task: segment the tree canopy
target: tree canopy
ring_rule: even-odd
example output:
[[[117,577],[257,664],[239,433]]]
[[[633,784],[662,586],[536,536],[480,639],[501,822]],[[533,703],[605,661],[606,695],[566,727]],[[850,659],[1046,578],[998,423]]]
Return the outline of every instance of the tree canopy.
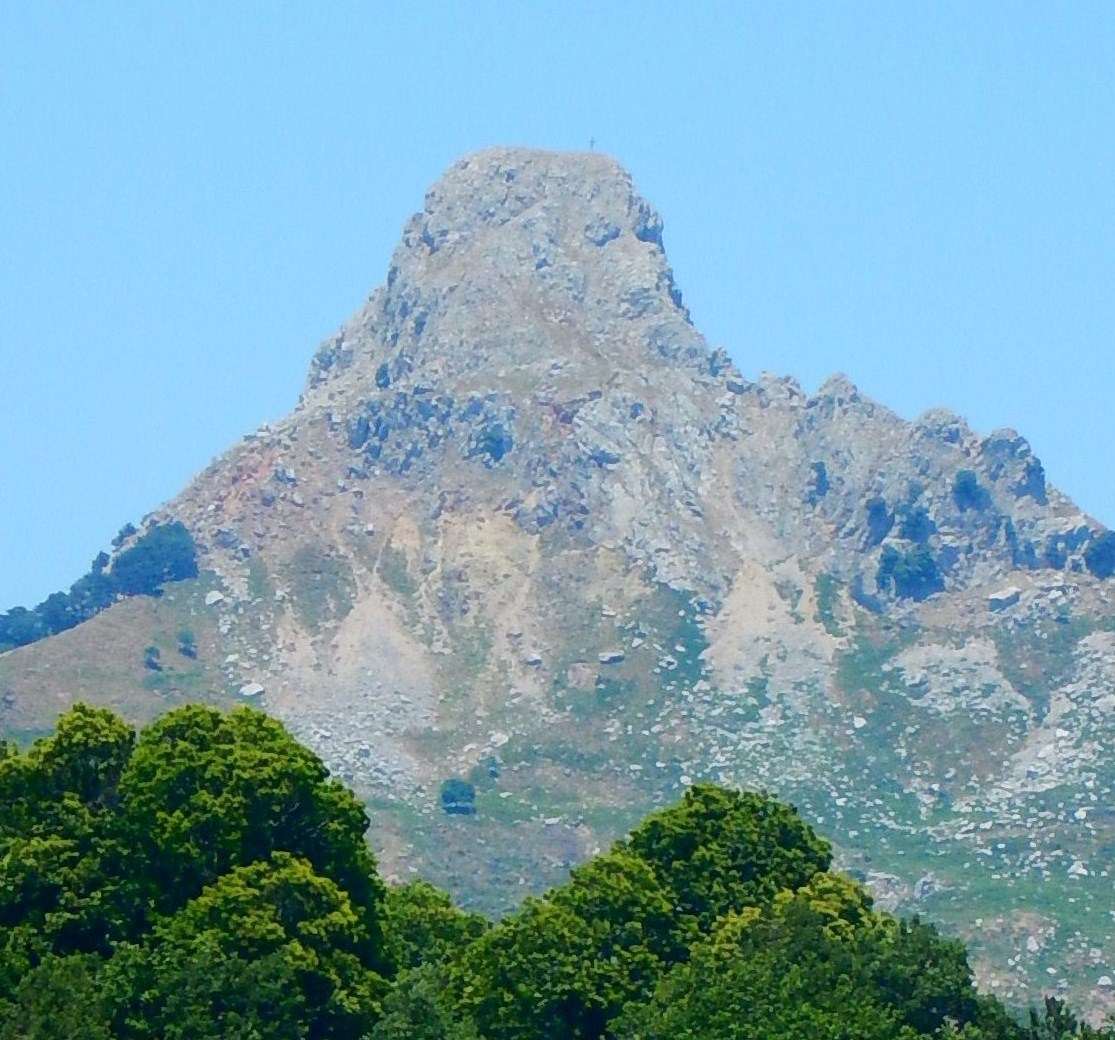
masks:
[[[171,712],[139,735],[108,711],[79,705],[61,718],[55,734],[0,762],[0,1019],[14,1036],[46,1035],[67,1015],[63,989],[94,993],[88,1035],[98,1036],[99,1007],[109,1036],[142,1040],[210,1037],[360,1037],[373,1025],[393,966],[385,947],[383,923],[384,890],[364,835],[369,819],[350,791],[329,778],[324,765],[274,720],[245,707],[226,713],[194,705]]]
[[[832,850],[792,808],[761,793],[732,791],[706,783],[688,788],[680,805],[649,816],[621,845],[648,864],[662,885],[671,893],[678,912],[694,919],[701,930],[729,911],[769,902],[780,890],[795,890],[829,867]]]
[[[675,806],[655,813],[604,854],[572,870],[568,880],[494,924],[454,906],[449,896],[423,880],[385,889],[365,837],[368,819],[356,798],[276,721],[245,707],[226,713],[199,706],[176,709],[138,735],[109,711],[78,706],[61,718],[54,734],[21,751],[0,743],[0,1040],[571,1040],[1066,1040],[1115,1040],[1115,1032],[1090,1028],[1054,999],[1024,1022],[975,989],[964,948],[927,924],[878,912],[864,886],[830,870],[830,848],[792,808],[764,794],[697,784]]]
[[[0,615],[0,651],[29,644],[72,628],[109,607],[119,596],[158,595],[166,583],[190,579],[198,575],[196,547],[189,530],[179,520],[166,523],[154,523],[130,546],[118,554],[113,562],[103,551],[93,561],[88,572],[74,583],[67,592],[56,591],[32,609],[17,606]],[[113,544],[118,545],[137,532],[129,524]]]

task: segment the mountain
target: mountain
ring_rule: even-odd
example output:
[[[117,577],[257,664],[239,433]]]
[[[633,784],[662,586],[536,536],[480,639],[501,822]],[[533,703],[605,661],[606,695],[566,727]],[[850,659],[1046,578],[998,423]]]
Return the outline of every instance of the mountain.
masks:
[[[95,700],[142,722],[180,702],[253,700],[281,719],[372,805],[386,873],[427,875],[471,905],[500,910],[550,883],[696,780],[769,788],[837,839],[840,866],[869,882],[881,904],[937,920],[972,943],[982,980],[1006,1000],[1033,1001],[1042,987],[1098,1009],[1114,1007],[1115,915],[1109,866],[1115,846],[1115,613],[1111,601],[1115,538],[1053,487],[1025,439],[1010,429],[979,436],[959,416],[937,409],[907,423],[836,375],[809,396],[790,378],[744,375],[693,326],[663,250],[661,218],[608,156],[497,149],[471,155],[446,172],[405,227],[384,284],[314,355],[306,388],[291,416],[244,438],[145,523],[182,522],[198,546],[199,577],[167,584],[161,597],[130,596],[73,629],[0,656],[0,725],[17,739],[41,733],[75,699]],[[463,795],[439,802],[443,783]]]

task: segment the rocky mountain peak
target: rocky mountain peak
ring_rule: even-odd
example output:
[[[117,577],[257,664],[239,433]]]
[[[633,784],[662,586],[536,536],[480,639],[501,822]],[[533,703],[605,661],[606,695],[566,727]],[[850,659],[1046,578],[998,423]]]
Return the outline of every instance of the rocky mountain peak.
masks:
[[[507,148],[498,148],[477,152],[455,163],[427,193],[423,210],[408,222],[400,254],[417,249],[420,256],[439,252],[449,255],[469,245],[480,231],[511,223],[534,209],[557,217],[556,223],[565,234],[581,233],[598,248],[626,233],[661,247],[661,221],[654,209],[635,192],[630,175],[613,158],[599,153],[576,153]],[[527,228],[539,226],[535,220]]]
[[[844,373],[834,373],[827,378],[818,389],[815,398],[819,400],[827,400],[838,406],[856,403],[860,400],[860,393],[858,388]]]
[[[703,359],[708,349],[690,322],[662,247],[662,223],[656,211],[635,191],[629,175],[612,158],[594,153],[560,153],[519,149],[492,149],[475,154],[456,163],[428,192],[423,209],[407,222],[384,286],[373,295],[364,309],[316,354],[310,376],[311,390],[354,368],[357,383],[375,373],[380,384],[401,379],[421,369],[423,378],[479,384],[502,364],[515,366],[528,384],[541,376],[536,366],[572,360],[576,370],[602,363],[642,365],[652,360]]]
[[[85,625],[0,657],[0,721],[10,730],[39,732],[68,697],[110,703],[143,718],[175,698],[249,699],[281,718],[377,807],[385,862],[402,876],[419,868],[487,906],[504,906],[617,836],[631,820],[699,778],[769,789],[791,799],[836,837],[845,866],[862,870],[888,904],[911,903],[962,930],[984,914],[1009,994],[1052,977],[1085,991],[1115,953],[1105,913],[1111,898],[1105,857],[1115,839],[1115,694],[1115,539],[1054,488],[1026,440],[1010,429],[983,436],[943,408],[907,422],[837,374],[811,395],[792,377],[761,372],[747,378],[691,324],[662,248],[662,221],[610,157],[496,148],[462,159],[436,183],[405,228],[383,284],[313,357],[307,390],[292,414],[230,449],[152,518],[182,522],[196,541],[201,575],[153,601],[122,600]],[[440,818],[438,785],[462,777],[477,788],[476,828]],[[1035,885],[1046,908],[1039,923],[1025,901]],[[151,675],[145,652],[159,645],[165,665]],[[1027,929],[1025,964],[1017,959],[1019,929]]]
[[[1023,439],[1008,430],[983,439],[953,412],[935,408],[909,423],[862,395],[846,376],[834,375],[811,397],[793,377],[763,372],[746,381],[722,349],[711,350],[685,310],[662,245],[662,221],[615,160],[598,154],[490,148],[457,162],[427,193],[422,210],[408,220],[383,285],[315,355],[304,400],[287,423],[318,422],[326,438],[315,451],[342,449],[333,480],[385,478],[462,510],[501,511],[530,536],[562,532],[583,548],[612,546],[632,565],[718,604],[732,588],[740,554],[774,565],[789,553],[850,583],[861,605],[879,611],[887,601],[918,601],[1004,579],[1013,568],[1085,571],[1098,528],[1045,482],[1044,470]]]

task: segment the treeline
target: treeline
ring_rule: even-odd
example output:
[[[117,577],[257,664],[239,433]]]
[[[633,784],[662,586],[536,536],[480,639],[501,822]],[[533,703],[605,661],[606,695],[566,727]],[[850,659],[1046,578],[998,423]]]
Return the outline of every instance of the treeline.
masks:
[[[369,823],[362,807],[278,722],[247,708],[224,714],[196,705],[173,712],[137,735],[112,713],[79,706],[61,719],[57,732],[26,750],[0,749],[0,1040],[598,1040],[915,1040],[924,1036],[970,1040],[1112,1039],[1113,1032],[1091,1030],[1055,1000],[1024,1023],[974,988],[964,949],[925,924],[876,912],[860,884],[830,871],[830,848],[791,808],[760,794],[700,786],[689,789],[680,805],[654,814],[607,853],[573,871],[570,880],[496,924],[455,908],[447,896],[425,882],[385,889],[363,835]]]
[[[101,552],[92,563],[88,572],[70,587],[69,592],[55,592],[34,608],[15,607],[0,615],[0,652],[31,643],[74,627],[105,609],[121,596],[156,595],[165,583],[196,577],[198,572],[195,544],[188,530],[178,521],[151,526],[134,544],[111,560],[107,553]],[[120,534],[129,536],[136,531],[130,525]]]

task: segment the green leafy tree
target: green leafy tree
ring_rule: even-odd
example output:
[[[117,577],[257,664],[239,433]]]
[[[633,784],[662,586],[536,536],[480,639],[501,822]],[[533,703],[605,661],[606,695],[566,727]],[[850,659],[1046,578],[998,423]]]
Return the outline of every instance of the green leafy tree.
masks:
[[[947,1020],[962,1023],[974,1020],[978,1005],[965,950],[961,943],[941,938],[934,927],[914,918],[911,922],[890,920],[877,944],[871,949],[870,976],[873,985],[900,1014],[903,1020],[921,1032],[928,1033],[940,1028]]]
[[[124,1036],[186,1040],[235,1036],[278,1038],[311,1036],[325,1040],[358,1040],[375,1023],[387,984],[365,958],[368,946],[364,923],[347,896],[334,882],[315,873],[309,862],[278,851],[269,860],[233,868],[156,929],[139,950],[120,961],[125,994],[132,994],[117,1007],[117,1031]]]
[[[953,499],[961,513],[970,510],[981,510],[987,508],[991,503],[990,493],[979,482],[975,472],[968,469],[960,469],[955,476],[953,486]]]
[[[50,802],[70,793],[89,806],[105,807],[114,803],[121,776],[130,759],[135,741],[134,731],[111,711],[79,703],[59,718],[53,735],[36,742],[8,775],[9,783],[0,782],[0,792],[10,807],[1,829],[13,824],[10,805],[19,804],[21,812],[17,818],[29,827],[37,820],[45,825],[50,819]]]
[[[619,847],[573,870],[567,883],[551,892],[550,901],[596,927],[595,941],[598,954],[607,958],[623,957],[625,951],[636,952],[641,960],[648,953],[660,961],[678,954],[678,924],[673,890],[663,885],[652,866],[623,847]]]
[[[0,617],[0,650],[27,645],[43,637],[48,634],[38,614],[26,608],[17,606],[12,608]]]
[[[900,537],[914,543],[925,544],[935,532],[937,528],[926,507],[911,503],[900,506],[898,510],[901,520],[899,526],[899,533]]]
[[[444,968],[433,964],[427,964],[418,968],[404,972],[384,1000],[383,1014],[370,1033],[368,1040],[482,1040],[472,1019],[466,1018],[454,1003],[448,977]]]
[[[80,621],[84,621],[110,606],[116,598],[116,585],[111,576],[105,573],[104,569],[108,562],[107,554],[102,553],[93,563],[91,570],[71,586],[68,596],[70,613]]]
[[[181,522],[174,521],[166,524],[157,524],[148,529],[135,544],[119,554],[112,565],[111,576],[117,589],[125,595],[155,595],[167,581],[178,581],[196,577],[198,572],[195,543],[189,532]]]
[[[418,967],[424,964],[445,964],[457,955],[465,946],[485,933],[491,926],[485,917],[456,908],[447,894],[422,879],[408,884],[387,889],[385,904],[385,929],[392,962],[401,969]]]
[[[774,914],[785,916],[789,908],[795,905],[804,905],[817,916],[817,921],[827,937],[840,940],[850,940],[864,930],[884,929],[889,919],[875,916],[872,910],[872,898],[863,885],[848,876],[826,872],[816,874],[807,884],[794,892],[784,888],[775,898],[772,907]]]
[[[646,863],[623,851],[614,851],[574,871],[568,884],[536,900],[528,900],[520,911],[465,948],[451,972],[461,1011],[490,1040],[511,1040],[523,1037],[565,1037],[590,1040],[600,1037],[627,1002],[647,996],[664,969],[663,955],[674,949],[671,921],[673,910],[670,898]]]
[[[305,1036],[306,1004],[293,969],[280,950],[247,959],[225,949],[218,935],[201,934],[190,942],[122,944],[103,971],[103,991],[110,1010],[109,1019],[113,1040],[303,1040]]]
[[[831,858],[830,848],[792,808],[762,793],[732,791],[705,783],[688,788],[680,805],[650,815],[620,846],[648,863],[663,888],[671,893],[678,912],[694,919],[701,930],[707,930],[719,917],[732,910],[769,903],[783,889],[795,890],[808,883],[815,875],[828,869]]]
[[[448,778],[441,785],[439,794],[443,811],[448,814],[471,815],[475,813],[475,803],[476,793],[474,785],[469,781],[459,778]]]
[[[894,514],[890,510],[884,498],[876,496],[869,499],[866,503],[866,510],[868,545],[872,546],[880,544],[894,526],[895,520]]]
[[[117,786],[133,747],[134,732],[109,711],[78,705],[60,719],[55,734],[36,743],[24,754],[0,758],[0,926],[0,993],[10,992],[21,977],[48,955],[106,951],[113,939],[127,935],[136,893],[133,877],[122,865],[127,854],[115,830]]]
[[[961,946],[940,939],[927,925],[901,923],[872,911],[869,896],[852,880],[823,873],[795,892],[782,891],[770,905],[733,911],[719,921],[706,940],[693,945],[691,959],[674,967],[645,1005],[630,1005],[614,1030],[620,1040],[675,1040],[679,1038],[773,1040],[789,1037],[829,1040],[899,1040],[946,1035],[949,1029],[965,1029],[964,1036],[1020,1040],[1019,1028],[1004,1014],[989,1016],[975,989]]]
[[[333,880],[346,892],[362,922],[369,965],[385,969],[382,929],[383,887],[364,837],[369,818],[348,788],[333,780],[319,758],[293,739],[278,721],[247,707],[226,714],[197,705],[174,710],[143,731],[118,788],[129,836],[142,860],[142,872],[149,882],[152,905],[163,913],[172,913],[232,868],[268,859],[274,851],[285,851],[307,860],[318,873]]]
[[[0,1040],[114,1040],[109,1029],[109,1011],[97,979],[104,965],[100,957],[89,955],[76,955],[65,957],[47,956],[42,962],[25,974],[16,988],[12,1005],[0,1026]]]
[[[36,607],[35,611],[39,618],[46,633],[55,634],[73,627],[82,619],[73,611],[70,598],[67,594],[60,592],[55,592]]]
[[[368,818],[352,794],[330,779],[320,759],[291,739],[279,723],[245,707],[227,715],[194,706],[170,713],[139,736],[110,712],[78,705],[60,719],[55,733],[22,753],[3,743],[0,755],[0,1037],[68,1036],[122,1040],[196,1040],[235,1037],[254,1040],[313,1037],[358,1040],[373,1026],[393,966],[383,938],[383,889],[364,836]],[[440,914],[451,926],[441,940],[447,948],[455,933],[476,930],[475,922],[443,905]],[[84,1007],[82,1029],[65,1024]]]
[[[197,576],[196,547],[187,529],[179,522],[153,525],[133,546],[119,554],[110,572],[105,572],[110,559],[103,551],[93,560],[89,572],[72,585],[68,593],[54,592],[32,610],[17,606],[0,617],[0,650],[26,645],[72,628],[110,606],[118,595],[157,595],[165,582],[182,580]],[[129,524],[112,543],[117,547],[136,532]]]
[[[877,583],[881,589],[891,588],[899,597],[922,600],[945,587],[936,560],[929,546],[918,544],[901,551],[890,545],[885,546],[881,555],[877,576]]]
[[[858,882],[828,872],[830,849],[789,807],[763,795],[697,785],[678,806],[654,814],[606,854],[572,871],[568,881],[494,926],[454,908],[446,895],[421,881],[384,893],[363,835],[368,821],[357,801],[280,724],[246,707],[226,715],[200,706],[173,711],[138,737],[111,713],[80,706],[61,718],[56,733],[22,752],[0,743],[0,1040],[72,1037],[78,1040],[498,1040],[740,1040],[917,1040],[1114,1040],[1111,1030],[1093,1030],[1055,1000],[1024,1027],[994,999],[976,994],[963,948],[922,923],[879,914]],[[396,962],[404,967],[393,987],[387,983]]]
[[[1058,998],[1046,996],[1041,1012],[1031,1008],[1029,1016],[1029,1027],[1025,1035],[1025,1040],[1111,1040],[1115,1035],[1115,1028],[1108,1027],[1101,1029],[1093,1027],[1082,1021]]]

